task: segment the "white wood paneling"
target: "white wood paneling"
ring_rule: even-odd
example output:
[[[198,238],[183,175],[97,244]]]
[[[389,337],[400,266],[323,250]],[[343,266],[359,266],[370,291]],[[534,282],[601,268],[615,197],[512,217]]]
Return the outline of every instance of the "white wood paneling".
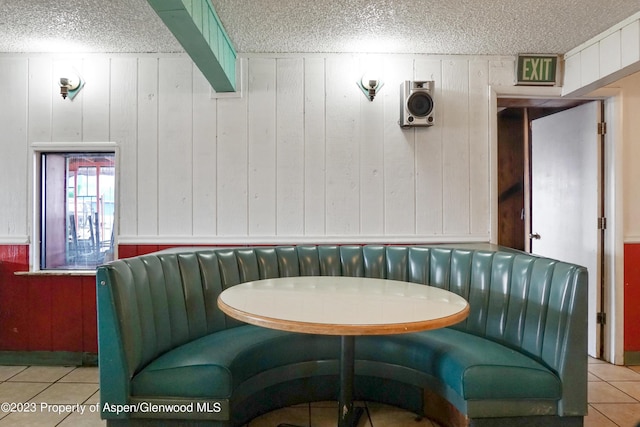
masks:
[[[193,235],[212,236],[216,234],[216,215],[217,201],[215,165],[216,165],[217,103],[210,95],[210,85],[197,67],[193,67],[194,80],[193,85],[193,172]]]
[[[490,171],[488,167],[490,160],[489,124],[491,119],[489,111],[489,103],[485,101],[488,95],[488,87],[489,71],[487,61],[471,60],[469,64],[469,150],[470,160],[469,164],[470,202],[470,233],[474,235],[483,235],[489,233],[490,215],[491,208],[490,203]]]
[[[582,85],[581,80],[581,56],[580,52],[573,55],[565,57],[564,68],[563,88],[563,93],[571,93],[579,89]]]
[[[352,84],[357,87],[357,82],[364,73],[379,73],[376,77],[382,80],[383,85],[375,99],[371,102],[362,92],[359,98],[359,119],[361,123],[359,136],[360,144],[360,233],[364,235],[382,235],[384,231],[385,208],[386,202],[384,185],[385,167],[384,145],[386,124],[385,117],[392,117],[386,113],[393,103],[389,98],[395,94],[396,108],[398,104],[398,91],[394,89],[393,67],[388,67],[379,56],[370,56],[359,59],[356,78]]]
[[[604,38],[599,42],[599,75],[598,77],[611,74],[615,72],[621,68],[621,31],[617,31]]]
[[[28,96],[24,89],[27,85],[28,79],[28,61],[24,59],[0,58],[0,81],[5,82],[2,93],[3,101],[2,106],[10,106],[0,111],[0,154],[0,236],[24,236],[28,235],[27,212],[27,200],[25,196],[27,189],[25,173],[27,169],[28,148],[24,142],[28,134],[27,109]]]
[[[443,105],[442,109],[443,143],[443,227],[443,235],[467,235],[470,230],[470,164],[469,139],[469,63],[467,59],[448,59],[443,61],[442,86]]]
[[[581,85],[588,85],[599,79],[600,75],[600,46],[598,42],[581,51],[580,65],[581,69]]]
[[[193,153],[192,138],[193,123],[192,122],[193,64],[181,58],[160,59],[158,76],[159,96],[159,111],[158,168],[159,172],[158,183],[158,226],[160,235],[191,235],[193,220],[193,186],[194,178],[192,172]],[[197,177],[194,179],[204,179],[204,177]]]
[[[16,146],[1,148],[22,161],[10,162],[11,176],[23,177],[28,171],[27,149],[32,142],[60,144],[111,141],[119,146],[119,241],[123,243],[283,242],[368,241],[488,241],[490,234],[491,149],[489,142],[489,86],[513,84],[513,60],[499,57],[436,57],[425,55],[253,55],[242,59],[243,98],[211,98],[209,85],[186,55],[169,55],[91,55],[70,60],[87,82],[74,101],[62,101],[55,78],[62,59],[43,55],[19,58],[3,58],[2,76],[9,81],[23,80],[30,90],[22,92],[23,102],[12,109],[0,107],[11,139],[20,139]],[[402,80],[435,80],[435,127],[402,129],[398,124]],[[0,238],[10,238],[28,235],[27,212],[31,188],[19,193],[12,188],[10,196],[21,200],[1,215]],[[374,100],[369,102],[355,83],[365,72],[377,67],[385,84]],[[24,117],[24,128],[16,118],[7,122],[6,117]],[[20,218],[23,226],[7,225]]]
[[[326,233],[330,235],[356,235],[360,233],[360,143],[359,139],[361,122],[358,117],[360,100],[363,95],[355,84],[358,74],[358,60],[351,56],[344,57],[328,57],[326,64],[326,108],[325,112],[326,150],[326,187],[325,191]]]
[[[28,124],[29,128],[28,135],[28,141],[33,142],[46,142],[51,141],[52,135],[52,99],[55,90],[59,98],[59,88],[55,81],[52,68],[53,64],[50,57],[35,57],[28,60],[29,67],[28,98]],[[15,78],[20,78],[16,74]]]
[[[24,192],[22,202],[25,209],[22,213],[18,208],[21,204],[7,206],[12,206],[13,213],[17,215],[23,215],[25,222],[25,236],[27,241],[36,239],[28,238],[36,228],[33,211],[30,207],[35,201],[34,193],[35,179],[32,167],[34,163],[29,144],[35,142],[47,143],[51,141],[52,135],[52,98],[56,92],[55,96],[59,96],[59,86],[55,82],[54,74],[52,69],[53,63],[50,57],[24,58],[28,63],[28,94],[26,112],[28,127],[27,138],[19,143],[25,150],[29,150],[30,155],[25,170],[17,170],[17,177],[24,173],[26,177],[23,188]],[[17,191],[7,182],[6,189],[0,182],[0,192],[7,194]],[[15,159],[7,156],[13,163]],[[16,75],[12,78],[21,78]],[[5,111],[0,111],[3,116]],[[0,232],[0,236],[4,233]]]
[[[304,62],[302,58],[285,58],[277,60],[276,80],[277,88],[276,117],[276,207],[277,213],[276,230],[278,235],[293,236],[303,235],[304,229],[304,129],[303,125],[304,111]]]
[[[410,57],[387,63],[385,70],[385,77],[389,82],[389,87],[384,89],[385,113],[383,121],[384,127],[383,155],[384,167],[384,227],[383,234],[400,235],[410,235],[415,234],[416,215],[416,158],[415,154],[416,146],[415,130],[411,129],[404,129],[399,127],[400,82],[407,78],[412,79],[413,73],[413,61]]]
[[[577,96],[586,94],[640,70],[640,12],[639,12],[573,49],[565,54],[565,69],[563,95]]]
[[[52,141],[79,142],[83,140],[82,125],[83,117],[84,113],[83,108],[83,98],[77,97],[73,99],[63,99],[59,92],[59,86],[52,99]],[[56,86],[63,74],[70,72],[77,72],[81,74],[82,64],[82,59],[62,59],[53,61],[53,79],[47,80],[52,81],[52,84]]]
[[[304,154],[304,183],[305,187],[304,196],[304,235],[325,235],[325,206],[326,182],[325,175],[326,169],[325,110],[325,58],[305,58],[304,63]]]
[[[248,156],[247,137],[248,132],[247,113],[247,98],[251,95],[247,94],[244,98],[218,99],[217,118],[218,127],[217,144],[217,164],[216,177],[218,198],[217,203],[217,236],[247,236],[248,207],[247,196],[248,189],[247,180],[248,169],[247,160]],[[245,63],[241,68],[243,72],[243,88],[248,86],[246,71],[249,64]]]
[[[92,86],[92,90],[88,90],[84,92],[84,86],[76,96],[79,102],[82,101],[82,140],[90,142],[101,142],[109,140],[109,129],[110,75],[109,58],[103,57],[95,57],[97,58],[86,59],[82,61],[82,70],[78,70],[83,80]],[[79,97],[80,93],[83,93],[83,97]]]
[[[489,82],[490,86],[513,86],[515,83],[515,59],[512,57],[507,57],[503,58],[491,58],[488,60],[489,70]]]
[[[626,67],[640,61],[640,20],[636,20],[623,27],[621,30],[621,60],[620,67]]]
[[[137,225],[139,214],[144,216],[144,206],[139,207],[137,199],[138,189],[138,173],[137,126],[138,122],[137,111],[138,68],[136,58],[129,57],[111,58],[110,89],[110,112],[109,135],[111,140],[117,143],[120,149],[116,167],[119,171],[118,202],[119,217],[116,221],[116,228],[120,235],[138,235]],[[84,96],[84,91],[89,91],[89,85],[76,97]],[[157,211],[152,214],[157,215]]]
[[[442,111],[444,99],[442,92],[442,61],[433,59],[421,58],[415,61],[415,80],[434,80],[434,127],[415,129],[416,143],[416,230],[417,234],[426,236],[441,235],[443,230],[443,167],[442,163],[443,155],[443,118]]]
[[[137,144],[136,157],[137,167],[129,173],[134,174],[136,179],[137,215],[136,219],[137,234],[141,236],[152,236],[158,234],[158,197],[159,193],[158,184],[159,175],[158,166],[158,105],[159,101],[158,90],[158,58],[147,57],[138,59],[137,120]],[[128,173],[121,162],[121,177],[125,177]],[[129,192],[126,188],[121,190]]]
[[[248,92],[249,96],[248,111],[248,189],[249,193],[248,204],[248,235],[276,235],[276,215],[277,210],[276,199],[277,195],[276,190],[277,161],[276,156],[276,63],[274,59],[253,58],[249,61],[248,78]]]

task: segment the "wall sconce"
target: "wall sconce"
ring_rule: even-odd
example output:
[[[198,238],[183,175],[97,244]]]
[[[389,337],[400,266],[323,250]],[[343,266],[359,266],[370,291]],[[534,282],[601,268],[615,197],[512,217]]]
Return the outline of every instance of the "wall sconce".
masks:
[[[368,99],[372,101],[382,87],[384,83],[379,79],[372,75],[365,74],[356,84],[358,85]]]
[[[66,72],[63,76],[59,78],[60,93],[63,99],[69,98],[71,101],[74,98],[84,85],[84,81],[82,80],[80,76],[75,73],[71,72]]]

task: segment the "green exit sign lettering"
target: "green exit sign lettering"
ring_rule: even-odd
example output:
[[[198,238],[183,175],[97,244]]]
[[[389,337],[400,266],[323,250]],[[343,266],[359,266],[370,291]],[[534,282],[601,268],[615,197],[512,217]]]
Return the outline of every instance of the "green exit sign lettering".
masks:
[[[517,66],[517,85],[540,85],[551,86],[555,85],[557,81],[558,59],[558,55],[546,55],[532,54],[530,55],[518,55]]]

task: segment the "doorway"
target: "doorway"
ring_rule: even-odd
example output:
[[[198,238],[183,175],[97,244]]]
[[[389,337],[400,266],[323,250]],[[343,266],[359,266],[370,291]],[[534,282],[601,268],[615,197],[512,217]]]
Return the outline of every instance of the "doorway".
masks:
[[[603,278],[604,229],[597,231],[598,218],[603,217],[604,168],[602,143],[605,138],[597,135],[598,123],[602,122],[603,107],[601,101],[581,100],[537,100],[498,98],[498,244],[505,246],[586,266],[589,271],[589,354],[600,359],[603,355],[602,336],[604,332],[603,319],[595,313],[604,313],[602,302]]]

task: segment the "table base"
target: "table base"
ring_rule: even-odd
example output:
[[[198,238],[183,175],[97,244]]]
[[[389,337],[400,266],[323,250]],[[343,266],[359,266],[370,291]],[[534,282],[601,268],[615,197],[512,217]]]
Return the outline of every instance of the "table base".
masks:
[[[338,427],[356,427],[364,411],[361,407],[354,408],[353,403],[354,374],[355,368],[355,336],[341,336],[340,370]],[[277,427],[302,427],[284,423]]]
[[[362,413],[362,408],[356,408],[354,411],[353,401],[355,362],[355,336],[341,336],[340,373],[339,408],[339,418],[338,427],[352,427],[356,425]]]

